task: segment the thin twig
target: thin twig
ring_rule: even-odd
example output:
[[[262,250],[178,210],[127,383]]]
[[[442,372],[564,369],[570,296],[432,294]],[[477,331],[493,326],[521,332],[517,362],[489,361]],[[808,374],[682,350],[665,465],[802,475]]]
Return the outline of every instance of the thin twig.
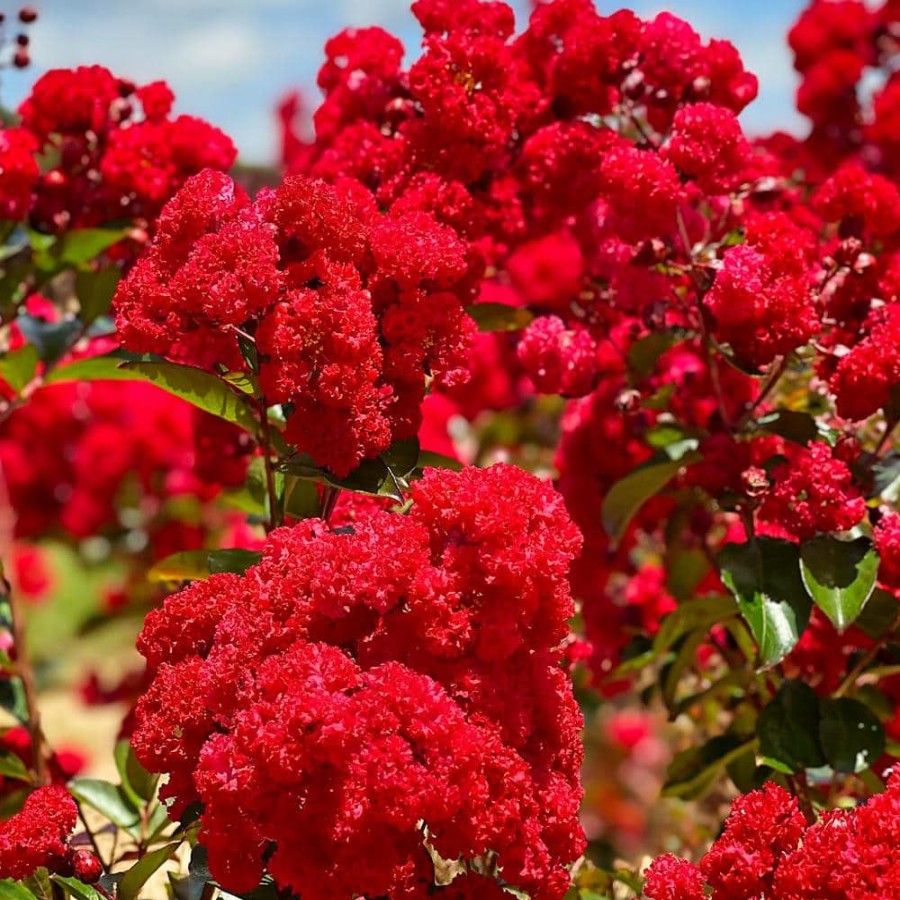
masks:
[[[5,596],[10,612],[12,638],[16,656],[16,670],[23,687],[27,720],[26,725],[32,744],[33,764],[37,782],[43,786],[50,782],[45,753],[46,740],[41,723],[34,672],[28,651],[25,618],[20,599],[4,575],[0,580],[0,588]],[[14,512],[10,502],[5,474],[0,464],[0,562],[7,564],[12,560],[14,525]]]

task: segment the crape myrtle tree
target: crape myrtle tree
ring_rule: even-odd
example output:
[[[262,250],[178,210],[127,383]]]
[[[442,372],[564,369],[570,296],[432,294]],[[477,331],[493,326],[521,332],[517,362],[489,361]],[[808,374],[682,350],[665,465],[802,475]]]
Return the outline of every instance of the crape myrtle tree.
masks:
[[[517,27],[510,7],[490,0],[416,0],[411,7],[425,35],[415,60],[383,29],[349,29],[326,43],[310,135],[295,127],[298,98],[282,103],[283,170],[264,188],[236,168],[233,142],[212,124],[174,112],[166,84],[136,85],[97,65],[45,73],[0,134],[0,552],[5,566],[0,607],[0,899],[136,900],[423,898],[725,900],[900,897],[900,581],[900,455],[892,445],[900,400],[900,3],[814,0],[789,32],[807,135],[745,136],[738,115],[757,95],[757,80],[728,41],[705,40],[675,15],[598,14],[590,0],[545,0]],[[606,722],[625,760],[645,759],[656,728],[666,776],[648,805],[680,803],[709,824],[700,839],[676,823],[642,848],[598,827],[596,722]],[[109,654],[135,641],[139,655],[111,681],[92,668],[79,685],[83,701],[127,710],[108,760],[86,762],[49,739],[42,702],[90,646]],[[31,9],[22,9],[4,47],[8,65],[27,66]]]

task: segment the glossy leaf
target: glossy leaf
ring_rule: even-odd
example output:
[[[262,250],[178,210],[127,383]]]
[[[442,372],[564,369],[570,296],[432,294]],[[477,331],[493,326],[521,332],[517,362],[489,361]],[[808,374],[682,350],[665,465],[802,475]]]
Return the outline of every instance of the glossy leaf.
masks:
[[[67,896],[80,900],[104,900],[103,895],[92,886],[86,884],[74,878],[64,877],[57,875],[53,875],[52,880],[57,884],[62,886]]]
[[[117,900],[133,900],[153,874],[169,860],[180,845],[180,842],[173,842],[146,854],[133,866],[127,871],[119,884],[117,894]]]
[[[69,784],[69,790],[76,799],[96,810],[113,823],[125,829],[131,829],[139,823],[139,813],[135,805],[122,789],[106,781],[87,778],[75,778]]]
[[[865,537],[846,542],[831,535],[821,535],[803,543],[800,550],[802,579],[812,599],[841,633],[857,619],[875,589],[879,562],[879,557],[871,541]]]
[[[20,882],[9,879],[2,879],[0,882],[0,900],[35,900],[35,894],[26,886]]]
[[[737,599],[738,605],[758,645],[761,663],[765,666],[777,665],[793,648],[808,624],[811,608],[811,602],[800,575],[799,551],[796,545],[787,541],[769,538],[761,538],[742,544],[727,544],[718,557],[722,580]]]
[[[258,563],[261,557],[260,552],[239,548],[230,548],[212,551],[208,550],[181,551],[173,554],[159,562],[150,569],[147,576],[150,582],[204,580],[211,575],[229,572],[241,574],[252,565]]]

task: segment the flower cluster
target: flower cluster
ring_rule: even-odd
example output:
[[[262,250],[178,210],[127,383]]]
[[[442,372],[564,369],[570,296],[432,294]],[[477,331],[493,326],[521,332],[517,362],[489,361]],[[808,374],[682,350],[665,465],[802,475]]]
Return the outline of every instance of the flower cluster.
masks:
[[[172,116],[173,93],[162,81],[140,86],[117,77],[102,66],[85,66],[74,69],[53,69],[39,78],[20,107],[21,123],[0,133],[0,211],[5,219],[25,221],[37,229],[51,233],[127,220],[150,225],[164,204],[188,177],[205,168],[227,169],[234,161],[237,151],[227,135],[200,119],[187,115]],[[38,158],[53,160],[39,169]]]
[[[735,801],[724,831],[698,865],[666,855],[655,860],[648,871],[644,893],[651,900],[748,900],[765,897],[774,900],[806,900],[810,898],[858,900],[894,896],[900,887],[897,836],[900,808],[900,774],[891,775],[885,791],[853,809],[827,812],[818,822],[808,826],[794,797],[772,783]],[[712,892],[704,890],[704,881]]]
[[[427,847],[445,859],[494,859],[496,873],[540,898],[562,897],[568,883],[564,866],[580,853],[584,839],[578,822],[581,717],[559,661],[572,604],[565,575],[580,542],[553,489],[513,466],[451,473],[433,469],[411,489],[414,502],[408,517],[372,509],[334,530],[316,519],[271,533],[260,563],[241,575],[219,575],[186,588],[148,616],[139,644],[154,678],[138,707],[134,749],[147,768],[170,775],[164,790],[176,815],[197,799],[203,804],[202,833],[214,875],[231,890],[250,890],[267,868],[278,884],[308,896],[404,896],[434,879]]]
[[[203,365],[223,364],[235,370],[247,365],[240,348],[251,350],[266,404],[281,404],[287,412],[287,439],[317,463],[345,476],[363,460],[377,456],[395,440],[414,436],[419,428],[427,375],[449,385],[461,379],[469,337],[474,327],[463,311],[470,271],[466,242],[428,211],[414,208],[381,216],[367,191],[344,184],[334,187],[300,176],[288,177],[278,188],[261,192],[254,203],[225,175],[208,171],[191,180],[159,216],[157,240],[119,288],[115,301],[120,339],[127,348]]]
[[[69,839],[77,824],[78,812],[75,802],[64,788],[57,786],[41,787],[27,798],[21,811],[0,826],[0,878],[24,879],[31,876],[40,867],[67,874],[72,874],[71,850]]]

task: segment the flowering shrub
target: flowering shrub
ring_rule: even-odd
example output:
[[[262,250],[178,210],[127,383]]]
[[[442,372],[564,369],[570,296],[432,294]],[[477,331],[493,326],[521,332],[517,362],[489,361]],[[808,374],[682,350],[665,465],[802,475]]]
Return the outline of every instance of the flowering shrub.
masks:
[[[327,43],[311,137],[297,131],[298,95],[280,104],[284,171],[261,186],[234,169],[235,146],[211,124],[172,113],[173,95],[162,81],[139,87],[95,65],[43,74],[0,137],[0,553],[5,564],[0,614],[0,894],[18,899],[132,900],[167,890],[174,900],[396,897],[700,900],[893,897],[900,889],[896,852],[900,702],[900,458],[892,440],[900,415],[900,146],[897,3],[813,0],[789,34],[808,137],[745,135],[739,117],[758,89],[731,43],[704,39],[675,15],[598,14],[590,0],[543,0],[518,30],[511,8],[496,0],[415,0],[423,52],[407,66],[400,41],[378,27],[346,30]],[[92,705],[117,706],[114,782],[41,714],[63,685]],[[21,9],[10,65],[27,66],[33,10]],[[122,653],[136,641],[143,665]]]

